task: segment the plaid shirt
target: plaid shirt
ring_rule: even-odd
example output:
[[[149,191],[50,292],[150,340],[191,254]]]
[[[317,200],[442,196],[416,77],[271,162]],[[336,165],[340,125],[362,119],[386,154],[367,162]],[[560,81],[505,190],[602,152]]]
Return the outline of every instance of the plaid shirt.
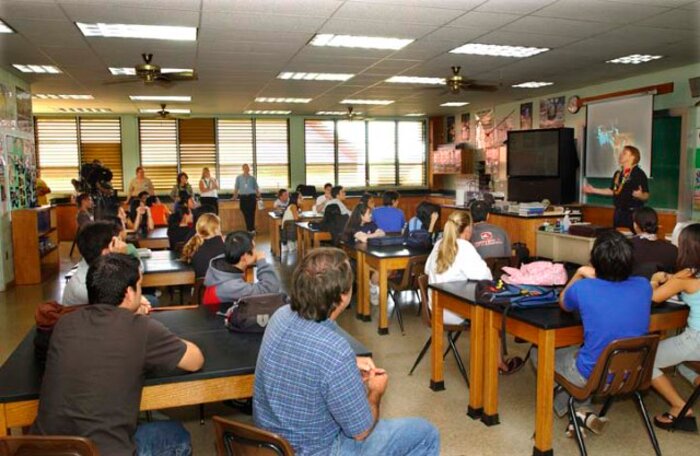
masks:
[[[254,421],[257,426],[279,434],[289,441],[299,456],[328,454],[338,434],[342,432],[350,438],[368,430],[374,422],[354,353],[346,339],[337,332],[335,322],[327,320],[320,323],[304,319],[286,305],[276,311],[267,326],[259,354],[255,373],[254,406]]]

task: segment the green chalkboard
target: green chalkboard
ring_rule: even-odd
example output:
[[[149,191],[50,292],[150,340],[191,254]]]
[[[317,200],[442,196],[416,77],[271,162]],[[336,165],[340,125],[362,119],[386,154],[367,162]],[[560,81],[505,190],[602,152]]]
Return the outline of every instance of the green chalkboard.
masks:
[[[646,205],[660,209],[677,209],[679,184],[681,136],[681,117],[659,117],[653,119],[651,177],[649,181],[650,198]],[[590,204],[596,204],[612,206],[612,198],[596,195],[586,195],[586,202]],[[609,188],[612,176],[608,178],[586,178],[587,182],[596,187]]]

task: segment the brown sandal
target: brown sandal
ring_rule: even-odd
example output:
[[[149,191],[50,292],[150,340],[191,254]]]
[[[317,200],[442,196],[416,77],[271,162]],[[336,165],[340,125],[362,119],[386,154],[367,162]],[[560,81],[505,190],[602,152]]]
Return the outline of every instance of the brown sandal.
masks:
[[[505,360],[506,369],[499,368],[499,374],[504,375],[511,375],[519,371],[524,366],[525,362],[522,357],[516,356]]]

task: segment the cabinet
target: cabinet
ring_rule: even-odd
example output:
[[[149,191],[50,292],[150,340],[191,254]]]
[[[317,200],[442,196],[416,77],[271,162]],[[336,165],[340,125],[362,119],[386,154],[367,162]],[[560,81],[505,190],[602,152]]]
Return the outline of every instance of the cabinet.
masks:
[[[38,284],[59,270],[59,257],[56,207],[45,206],[37,208],[13,210],[12,215],[12,232],[14,256],[15,284],[20,285]]]

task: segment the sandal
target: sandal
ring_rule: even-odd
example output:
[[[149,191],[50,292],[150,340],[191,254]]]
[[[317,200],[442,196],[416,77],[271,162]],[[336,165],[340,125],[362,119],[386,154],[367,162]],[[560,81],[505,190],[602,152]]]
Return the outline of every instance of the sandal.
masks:
[[[506,369],[499,368],[499,374],[504,375],[511,375],[517,372],[524,366],[525,362],[521,357],[517,356],[505,360]]]
[[[698,429],[696,420],[694,416],[677,417],[668,412],[667,412],[659,416],[654,416],[654,423],[658,428],[670,431],[677,430],[689,432],[697,432]]]

